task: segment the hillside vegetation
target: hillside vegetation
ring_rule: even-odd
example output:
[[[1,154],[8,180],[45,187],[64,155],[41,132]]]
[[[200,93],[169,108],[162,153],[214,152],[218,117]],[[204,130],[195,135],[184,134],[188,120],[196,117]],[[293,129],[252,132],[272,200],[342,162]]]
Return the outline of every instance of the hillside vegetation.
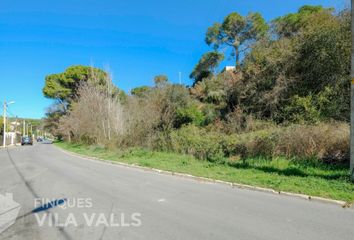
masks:
[[[170,83],[167,76],[162,74],[155,77],[155,86],[139,86],[127,94],[112,84],[109,74],[95,67],[73,66],[62,73],[47,76],[43,92],[46,97],[55,99],[55,103],[48,109],[46,125],[57,138],[80,144],[94,145],[111,152],[128,149],[146,149],[146,155],[149,151],[169,152],[192,155],[194,159],[185,156],[185,162],[200,160],[202,164],[210,164],[215,171],[228,171],[232,174],[240,174],[233,181],[252,184],[251,177],[258,185],[274,187],[274,184],[259,183],[251,175],[260,169],[268,169],[269,178],[276,177],[280,182],[291,176],[306,179],[298,184],[304,184],[311,174],[318,175],[314,169],[326,169],[329,175],[320,181],[332,181],[331,170],[347,188],[349,196],[354,194],[349,179],[349,144],[350,76],[351,37],[349,9],[337,11],[319,6],[304,6],[294,13],[279,17],[268,23],[256,12],[243,17],[235,12],[228,15],[222,22],[213,24],[206,31],[205,41],[210,47],[210,51],[201,56],[190,76],[194,83],[189,87]],[[218,72],[217,68],[224,59],[232,57],[235,61],[235,69]],[[281,159],[285,167],[271,171],[274,159]],[[290,191],[296,184],[281,189]],[[303,169],[305,174],[291,174]],[[262,159],[262,164],[258,165],[254,159]],[[341,197],[347,200],[354,199],[350,197]],[[319,193],[323,197],[332,195]],[[339,167],[341,176],[336,175]],[[153,163],[155,158],[148,158]],[[290,174],[283,174],[291,169]],[[269,166],[263,161],[269,161]]]

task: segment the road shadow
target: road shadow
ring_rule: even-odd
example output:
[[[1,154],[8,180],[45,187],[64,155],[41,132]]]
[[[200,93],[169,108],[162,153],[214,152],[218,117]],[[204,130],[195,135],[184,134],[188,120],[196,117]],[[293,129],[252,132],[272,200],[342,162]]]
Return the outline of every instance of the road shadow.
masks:
[[[312,177],[321,178],[327,180],[348,180],[349,182],[349,174],[348,176],[344,174],[339,172],[327,173],[323,173],[307,172],[294,166],[292,166],[282,169],[272,166],[260,166],[254,165],[251,163],[247,163],[247,161],[245,162],[228,163],[226,164],[234,168],[241,169],[252,169],[262,171],[266,173],[274,173],[282,176],[286,176],[307,177]],[[338,166],[338,170],[343,170],[343,168]],[[327,169],[322,169],[325,170],[329,170]]]

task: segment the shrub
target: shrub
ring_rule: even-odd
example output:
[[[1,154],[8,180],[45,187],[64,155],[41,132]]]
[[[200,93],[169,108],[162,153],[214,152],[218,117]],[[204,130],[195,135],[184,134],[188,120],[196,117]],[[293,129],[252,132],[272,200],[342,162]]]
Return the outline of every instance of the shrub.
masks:
[[[288,120],[295,123],[315,123],[320,121],[321,113],[316,105],[314,97],[311,94],[304,97],[301,97],[297,95],[293,96],[290,100],[290,105],[286,106],[284,110],[286,115],[288,116]]]
[[[196,104],[189,104],[191,105],[185,107],[181,107],[177,108],[176,115],[176,122],[175,126],[178,127],[182,126],[182,125],[191,123],[197,126],[199,126],[203,125],[205,121],[205,117],[203,113],[198,107]]]
[[[176,125],[178,108],[179,110],[189,105],[192,100],[187,89],[179,85],[175,85],[164,83],[145,92],[140,97],[132,96],[130,97],[125,105],[126,127],[126,132],[122,145],[132,147],[145,147],[164,150],[168,144],[168,139],[169,133]]]
[[[225,158],[238,159],[243,159],[259,157],[270,159],[274,157],[286,157],[292,159],[314,159],[329,163],[344,163],[348,162],[349,156],[349,126],[345,123],[322,123],[317,125],[293,125],[286,127],[271,127],[267,129],[237,134],[226,135],[216,131],[208,131],[205,129],[190,125],[184,127],[171,133],[171,146],[173,151],[182,153],[191,154],[198,158],[213,161],[220,161]]]
[[[277,137],[274,130],[260,130],[257,131],[239,134],[230,135],[226,137],[223,145],[224,149],[225,156],[229,157],[233,157],[238,156],[243,159],[250,157],[260,157],[271,158],[273,155],[273,151],[274,147]]]
[[[342,163],[348,161],[349,157],[349,126],[345,123],[323,123],[316,125],[293,125],[284,129],[284,130],[279,133],[279,138],[276,144],[275,153],[277,155],[284,155],[288,157],[307,158],[315,158],[327,162],[331,162]]]
[[[284,156],[288,158],[305,159],[315,159],[329,163],[346,163],[349,159],[349,126],[345,123],[323,123],[315,125],[293,125],[286,127],[272,127],[268,129],[227,136],[224,149],[225,156],[240,156],[241,158],[256,157],[261,157],[270,158]]]
[[[235,157],[245,159],[248,157],[256,157],[260,156],[270,158],[273,156],[273,151],[275,146],[277,135],[272,131],[262,130],[248,133],[228,135],[214,131],[210,131],[190,125],[183,127],[180,129],[171,133],[171,142],[172,150],[181,153],[190,154],[200,159],[212,161],[221,161],[227,157]]]
[[[76,100],[72,102],[70,111],[59,120],[59,126],[58,130],[69,140],[79,141],[89,144],[101,144],[103,145],[109,143],[114,139],[120,139],[125,130],[123,108],[118,97],[112,97],[110,92],[104,88],[104,90],[92,83],[86,83],[82,82],[78,87],[77,92],[78,96]]]
[[[256,118],[251,115],[247,115],[240,107],[233,109],[235,110],[226,115],[226,120],[223,125],[223,131],[228,134],[232,134],[246,132],[262,130],[273,128],[275,126],[274,123],[268,120],[261,120]]]
[[[199,159],[203,159],[211,161],[220,161],[225,155],[222,144],[223,140],[223,136],[215,132],[208,132],[204,129],[191,125],[187,125],[178,130],[172,132],[171,135],[172,150],[180,153],[191,154]]]

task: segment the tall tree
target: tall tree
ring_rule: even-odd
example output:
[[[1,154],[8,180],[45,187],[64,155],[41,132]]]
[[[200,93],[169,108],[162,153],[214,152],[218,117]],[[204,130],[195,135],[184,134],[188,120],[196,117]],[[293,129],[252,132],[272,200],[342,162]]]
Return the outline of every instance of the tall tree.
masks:
[[[157,87],[162,86],[163,86],[168,83],[168,77],[165,75],[161,74],[154,77],[154,82]]]
[[[60,118],[66,114],[72,107],[72,103],[79,97],[78,91],[83,82],[93,84],[93,86],[97,86],[97,89],[108,96],[114,97],[118,97],[120,101],[125,101],[126,96],[125,93],[112,84],[109,74],[102,70],[97,68],[79,65],[77,66],[71,66],[61,73],[48,75],[45,79],[45,85],[42,90],[45,97],[55,100],[55,101],[51,107],[47,109],[46,113],[45,126],[51,133],[60,137],[60,133],[58,130]]]
[[[298,12],[285,15],[277,18],[272,21],[272,26],[273,30],[278,36],[279,37],[290,37],[296,34],[304,27],[309,23],[309,18],[314,14],[319,13],[323,11],[327,11],[330,12],[334,10],[331,8],[324,8],[321,6],[316,6],[306,5],[299,8]]]
[[[326,119],[333,119],[343,121],[349,121],[350,83],[349,77],[350,67],[350,51],[351,47],[350,36],[350,12],[345,10],[337,14],[326,10],[307,14],[301,21],[301,27],[286,35],[280,34],[278,38],[258,42],[247,55],[244,61],[243,74],[243,79],[240,85],[234,88],[235,96],[242,100],[242,108],[263,118],[271,118],[277,122],[290,121],[307,121],[314,122]]]
[[[45,97],[53,99],[70,105],[70,104],[77,94],[77,90],[81,82],[90,82],[96,85],[101,86],[102,89],[106,89],[108,84],[110,83],[109,76],[106,72],[100,69],[92,67],[77,65],[79,66],[71,66],[61,73],[48,75],[45,79],[45,85],[43,89],[43,93]],[[112,92],[116,93],[119,91],[115,86]]]
[[[260,13],[251,13],[245,17],[235,12],[233,12],[227,16],[224,20],[222,24],[216,23],[208,28],[206,35],[205,41],[209,46],[213,46],[215,50],[216,50],[223,46],[227,46],[232,48],[236,59],[236,66],[239,70],[240,66],[240,57],[241,53],[245,51],[250,47],[250,43],[254,40],[257,40],[265,36],[269,28],[269,27]]]
[[[148,86],[142,86],[134,88],[131,90],[131,94],[138,97],[142,97],[147,94],[147,93],[151,88]]]
[[[190,73],[190,78],[194,79],[194,84],[202,80],[207,77],[208,77],[212,74],[214,70],[224,58],[224,55],[220,53],[216,52],[209,52],[204,54],[194,68],[191,74]]]

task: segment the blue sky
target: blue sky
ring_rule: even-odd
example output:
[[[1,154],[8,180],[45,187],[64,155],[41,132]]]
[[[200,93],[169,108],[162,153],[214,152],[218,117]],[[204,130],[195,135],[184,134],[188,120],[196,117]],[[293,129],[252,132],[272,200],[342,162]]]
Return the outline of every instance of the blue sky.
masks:
[[[153,76],[162,73],[167,74],[172,82],[178,82],[178,72],[182,72],[182,79],[184,84],[190,84],[189,74],[201,55],[210,49],[204,42],[205,30],[214,22],[221,21],[229,13],[235,11],[245,15],[249,12],[259,11],[268,21],[276,17],[290,12],[294,12],[301,6],[307,4],[330,6],[342,9],[350,4],[349,0],[254,0],[250,1],[242,0],[181,0],[177,1],[155,0],[132,0],[128,1],[110,0],[63,0],[59,1],[37,0],[0,0],[0,61],[1,85],[0,102],[4,99],[17,101],[10,108],[10,115],[17,115],[23,117],[39,118],[44,116],[45,108],[50,105],[52,101],[43,97],[42,92],[45,76],[52,73],[63,72],[69,65],[94,65],[101,68],[108,69],[112,72],[115,84],[126,91],[140,85],[152,85]]]

